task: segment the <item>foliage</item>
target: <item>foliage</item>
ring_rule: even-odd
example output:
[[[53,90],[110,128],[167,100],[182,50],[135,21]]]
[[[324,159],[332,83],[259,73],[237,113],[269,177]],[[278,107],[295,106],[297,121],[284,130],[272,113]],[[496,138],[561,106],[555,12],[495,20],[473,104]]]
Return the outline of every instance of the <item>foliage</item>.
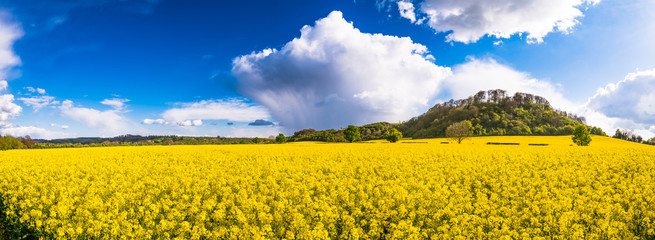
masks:
[[[287,139],[284,134],[280,133],[275,139],[277,143],[284,143],[288,140]]]
[[[354,142],[360,139],[360,134],[358,126],[350,125],[343,131],[344,138],[349,142]]]
[[[454,123],[447,128],[446,131],[446,136],[459,144],[464,140],[472,136],[472,130],[471,132],[472,125],[470,121],[465,120],[457,123]]]
[[[252,139],[252,142],[255,144],[257,144],[263,141],[259,138],[257,137],[256,137]]]
[[[617,138],[620,139],[634,142],[641,143],[643,142],[643,138],[640,136],[629,130],[623,130],[617,129],[613,137],[613,138]]]
[[[385,139],[388,141],[392,143],[394,143],[402,139],[402,133],[396,129],[394,128],[390,128],[392,129],[387,130],[385,134]]]
[[[244,145],[164,146],[0,151],[0,216],[6,217],[8,233],[24,233],[16,238],[39,239],[651,239],[655,238],[655,175],[655,153],[652,146],[634,144],[610,138],[595,137],[593,146],[572,149],[569,137],[517,137],[474,137],[461,144],[440,144],[440,139],[420,140],[428,144],[328,144],[300,143],[258,146]],[[488,145],[484,142],[518,142],[519,146]],[[540,148],[527,146],[532,142],[551,144]]]
[[[467,99],[453,100],[436,105],[422,115],[411,119],[399,125],[398,128],[406,137],[421,138],[444,137],[448,126],[466,120],[472,122],[473,134],[477,136],[512,135],[571,135],[576,125],[584,124],[584,118],[568,113],[554,109],[545,98],[524,93],[517,93],[513,96],[508,96],[505,90],[499,90],[482,91]],[[600,128],[592,127],[592,134],[607,136]]]
[[[592,140],[589,132],[586,126],[582,125],[578,125],[574,130],[572,138],[573,142],[579,146],[588,146],[589,144]]]
[[[19,138],[17,138],[9,136],[0,136],[0,150],[20,149],[25,148],[27,147],[23,144]]]
[[[345,129],[336,130],[332,129],[318,131],[314,129],[308,128],[310,129],[305,129],[295,132],[293,136],[289,140],[290,142],[301,141],[312,141],[335,142],[347,142],[347,141],[343,133]],[[369,124],[358,127],[360,135],[360,139],[365,141],[372,140],[384,139],[384,134],[388,129],[394,128],[392,124],[385,122],[380,122],[378,123]]]

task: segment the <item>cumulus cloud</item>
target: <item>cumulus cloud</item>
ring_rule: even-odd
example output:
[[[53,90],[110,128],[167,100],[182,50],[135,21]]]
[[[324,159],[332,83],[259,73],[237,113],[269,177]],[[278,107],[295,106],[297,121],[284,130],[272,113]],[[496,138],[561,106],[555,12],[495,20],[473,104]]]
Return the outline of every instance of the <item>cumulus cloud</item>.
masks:
[[[412,23],[416,23],[415,9],[414,5],[410,2],[406,1],[398,1],[397,3],[399,12],[402,17],[409,19]]]
[[[127,120],[121,115],[119,111],[114,110],[100,111],[92,108],[76,107],[71,100],[64,100],[59,108],[64,116],[66,116],[91,128],[97,129],[106,134],[112,134],[121,133],[127,130]]]
[[[508,38],[515,34],[526,34],[528,43],[540,43],[546,35],[552,32],[561,32],[566,34],[572,31],[574,27],[580,23],[580,19],[584,16],[581,9],[597,4],[601,0],[456,0],[426,0],[418,4],[418,12],[427,17],[426,24],[438,32],[444,32],[449,33],[446,40],[467,43],[475,42],[486,35],[501,38]],[[409,14],[410,4],[403,0],[398,2],[401,16],[415,23],[416,17],[413,10]]]
[[[183,127],[192,126],[199,126],[203,125],[203,124],[202,120],[186,120],[176,123],[180,126],[185,126]]]
[[[113,98],[111,99],[105,99],[100,103],[109,106],[119,111],[124,109],[123,108],[125,107],[125,103],[131,101],[128,99]]]
[[[596,94],[587,101],[585,114],[589,122],[603,127],[603,129],[612,133],[616,128],[627,129],[633,129],[636,133],[646,137],[651,137],[655,136],[655,69],[637,72],[628,74],[624,79],[614,84],[610,84],[597,90]]]
[[[168,122],[163,119],[143,119],[141,123],[145,125],[151,125],[155,124],[162,125],[168,124]]]
[[[414,42],[409,38],[363,33],[344,19],[341,12],[335,11],[325,18],[316,21],[315,26],[304,26],[301,30],[301,36],[285,44],[280,50],[268,49],[235,58],[233,62],[232,74],[237,78],[239,91],[246,96],[267,107],[277,121],[293,129],[298,129],[311,127],[320,129],[344,127],[349,124],[362,124],[377,121],[399,122],[417,114],[424,109],[444,78],[451,74],[451,69],[435,65],[425,46]]]
[[[51,105],[55,105],[59,104],[59,101],[56,101],[54,97],[50,96],[48,96],[42,95],[44,96],[24,97],[18,98],[18,100],[23,102],[24,104],[33,108],[35,113],[36,112],[42,108]]]
[[[23,35],[22,30],[18,24],[9,21],[9,14],[1,10],[0,11],[0,124],[1,124],[20,115],[22,108],[18,105],[14,103],[14,95],[10,94],[4,94],[4,92],[8,87],[7,81],[1,79],[6,77],[10,69],[20,64],[20,59],[15,54],[13,50],[13,43]]]
[[[22,108],[18,105],[14,103],[14,95],[10,94],[2,94],[6,89],[8,85],[6,81],[0,79],[0,123],[3,123],[20,115]]]
[[[510,93],[521,92],[528,93],[544,97],[556,108],[568,111],[574,111],[578,109],[578,105],[570,102],[562,95],[558,88],[548,81],[534,78],[528,73],[522,72],[505,65],[499,63],[491,58],[480,59],[474,58],[468,58],[467,62],[457,65],[453,67],[453,75],[445,80],[444,85],[444,89],[450,92],[454,99],[466,98],[473,95],[481,90],[501,89],[506,90]]]
[[[47,139],[64,138],[70,136],[66,133],[53,131],[33,126],[7,126],[9,127],[0,128],[0,132],[3,135],[8,135],[18,137],[29,136],[34,139]]]
[[[161,115],[165,121],[180,123],[189,120],[222,120],[246,122],[252,121],[256,119],[262,119],[269,118],[270,115],[265,107],[248,102],[244,99],[229,99],[225,100],[206,100],[190,103],[183,103],[178,107],[167,110]]]

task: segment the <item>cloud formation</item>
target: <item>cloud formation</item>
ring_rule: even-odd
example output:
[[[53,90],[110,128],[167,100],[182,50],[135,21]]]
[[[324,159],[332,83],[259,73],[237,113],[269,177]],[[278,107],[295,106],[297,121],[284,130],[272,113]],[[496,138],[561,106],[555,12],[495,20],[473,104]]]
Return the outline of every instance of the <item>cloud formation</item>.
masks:
[[[485,36],[493,36],[497,38],[508,38],[516,34],[525,34],[527,39],[528,43],[540,43],[547,34],[553,32],[570,33],[584,15],[580,9],[595,5],[601,0],[455,0],[426,0],[418,3],[417,12],[427,17],[426,23],[437,32],[448,33],[446,41],[453,41],[467,43],[475,42]],[[415,22],[417,18],[414,13],[409,11],[415,8],[411,3],[403,0],[398,2],[401,16]]]
[[[226,100],[206,100],[190,103],[183,103],[178,107],[166,110],[162,115],[163,119],[166,121],[179,123],[189,120],[223,120],[245,122],[249,122],[258,119],[264,119],[269,118],[270,115],[264,107],[247,102],[246,99],[228,99]]]
[[[192,126],[199,126],[203,125],[203,124],[202,120],[186,120],[176,123],[180,126],[185,126],[183,127]]]
[[[411,2],[407,1],[398,1],[397,3],[399,12],[401,16],[408,19],[413,23],[417,22],[417,20],[415,14],[415,8],[413,4]]]
[[[120,111],[124,109],[125,105],[125,103],[131,101],[128,99],[113,98],[111,99],[105,99],[102,101],[100,103],[111,107],[118,111]]]
[[[22,30],[19,25],[8,20],[10,15],[0,9],[0,125],[5,125],[5,122],[20,115],[22,108],[18,105],[14,103],[14,95],[6,93],[4,93],[8,87],[8,82],[3,79],[7,76],[10,69],[20,64],[20,59],[15,54],[13,50],[13,43],[23,35]]]
[[[145,125],[151,125],[155,124],[162,125],[168,124],[168,122],[163,119],[143,119],[141,123]]]
[[[8,71],[12,68],[21,64],[20,58],[14,53],[13,49],[13,45],[16,40],[23,36],[23,32],[19,24],[9,21],[10,14],[0,9],[0,80],[6,78]]]
[[[280,50],[268,49],[235,58],[233,62],[232,74],[237,78],[239,92],[268,108],[276,119],[283,125],[292,129],[299,129],[311,127],[320,129],[344,127],[349,124],[362,124],[378,121],[399,122],[420,113],[427,105],[432,96],[437,92],[440,82],[451,74],[451,69],[435,65],[425,46],[414,42],[409,38],[363,33],[344,19],[341,12],[335,11],[325,18],[316,21],[315,26],[304,26],[301,30],[301,36],[285,44]]]
[[[27,97],[23,97],[16,99],[18,100],[24,102],[22,103],[33,108],[35,113],[36,112],[42,108],[51,105],[58,105],[60,101],[56,101],[54,97],[45,95],[41,96]]]
[[[607,131],[612,131],[618,128],[625,129],[632,129],[637,133],[645,137],[651,137],[655,136],[655,69],[637,72],[628,74],[624,79],[614,84],[609,84],[604,87],[598,89],[596,94],[587,101],[585,114],[589,122],[597,124],[602,127]]]
[[[66,116],[91,128],[100,130],[103,134],[119,134],[124,132],[129,129],[127,125],[128,120],[121,115],[119,111],[113,110],[100,111],[92,108],[78,107],[74,106],[73,100],[64,100],[59,108],[64,116]]]
[[[8,135],[18,137],[29,136],[34,139],[50,139],[70,137],[67,133],[52,131],[46,129],[33,126],[8,126],[6,127],[0,128],[0,133],[3,135]]]

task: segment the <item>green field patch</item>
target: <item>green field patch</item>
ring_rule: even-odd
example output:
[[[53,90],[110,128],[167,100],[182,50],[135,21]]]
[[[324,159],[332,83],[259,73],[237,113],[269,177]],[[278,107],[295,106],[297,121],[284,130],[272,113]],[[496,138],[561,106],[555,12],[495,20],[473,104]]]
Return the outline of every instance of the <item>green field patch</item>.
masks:
[[[488,142],[485,144],[490,145],[520,145],[520,143],[516,143],[500,142]]]

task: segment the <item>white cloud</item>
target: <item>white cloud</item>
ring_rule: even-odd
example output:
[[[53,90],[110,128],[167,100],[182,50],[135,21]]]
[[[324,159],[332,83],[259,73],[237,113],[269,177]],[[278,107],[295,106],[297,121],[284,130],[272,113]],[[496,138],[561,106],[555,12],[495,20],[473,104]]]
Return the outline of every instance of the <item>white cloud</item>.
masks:
[[[145,125],[152,125],[154,124],[165,125],[169,123],[163,119],[143,119],[141,123]]]
[[[70,127],[67,125],[60,125],[55,123],[51,123],[50,126],[51,127],[59,128],[63,129],[67,129]]]
[[[202,120],[186,120],[176,123],[180,126],[201,126],[203,124]]]
[[[69,135],[65,133],[52,131],[45,129],[33,126],[18,126],[16,127],[12,126],[0,128],[0,132],[4,135],[8,135],[18,137],[26,136],[28,135],[34,139],[49,139],[62,138],[69,137]]]
[[[8,21],[10,15],[0,9],[0,125],[1,124],[20,115],[22,108],[14,103],[14,95],[10,94],[1,94],[3,92],[8,88],[8,82],[2,79],[6,77],[10,69],[20,64],[20,59],[15,54],[13,50],[13,43],[24,34],[18,24]]]
[[[499,63],[493,59],[489,58],[484,59],[468,58],[467,62],[457,65],[453,67],[453,75],[444,81],[444,89],[448,90],[454,99],[459,99],[466,98],[473,95],[479,91],[484,91],[494,89],[501,89],[506,90],[511,94],[518,92],[528,93],[544,97],[556,108],[568,111],[573,111],[577,110],[577,106],[566,99],[554,85],[547,81],[534,78],[529,73],[521,72],[510,67]]]
[[[114,110],[101,111],[91,108],[75,107],[72,101],[68,100],[64,100],[59,108],[64,116],[66,116],[91,128],[97,129],[106,134],[115,134],[122,133],[128,130],[127,121],[123,116],[119,114],[121,112]]]
[[[16,117],[20,115],[22,108],[18,105],[14,103],[14,96],[11,94],[1,94],[0,97],[0,123],[5,122]]]
[[[537,43],[542,42],[544,37],[551,32],[560,32],[567,34],[578,24],[584,15],[580,9],[595,5],[601,0],[426,0],[419,4],[418,12],[428,17],[427,24],[438,32],[449,32],[446,40],[467,43],[475,42],[486,35],[501,38],[508,38],[515,34],[526,34],[528,43]],[[412,14],[407,14],[406,8],[400,7],[404,0],[398,3],[401,16],[410,19],[413,23],[417,17]]]
[[[131,101],[128,99],[113,98],[111,99],[105,99],[100,103],[109,106],[119,111],[124,109],[123,108],[125,107],[125,103]]]
[[[55,98],[51,96],[34,96],[36,97],[32,97],[26,98],[24,97],[16,99],[21,101],[26,105],[31,106],[34,110],[36,112],[42,108],[51,105],[55,105],[59,104],[59,101],[54,101]]]
[[[602,127],[606,131],[611,131],[611,133],[618,128],[625,129],[630,129],[647,138],[655,136],[655,69],[637,72],[628,74],[624,79],[614,84],[609,84],[603,88],[599,88],[594,96],[589,99],[585,106],[587,118],[589,123],[596,124]]]
[[[36,92],[40,94],[44,94],[46,93],[45,89],[39,88],[29,87],[25,87],[29,92],[34,93]]]
[[[321,129],[344,127],[348,124],[361,124],[379,121],[396,122],[407,119],[418,114],[427,106],[428,102],[437,91],[441,81],[451,74],[450,69],[435,65],[425,46],[415,43],[409,38],[362,33],[343,18],[341,12],[335,11],[325,18],[317,21],[314,26],[304,26],[301,31],[301,36],[292,40],[279,50],[269,49],[235,58],[233,62],[232,74],[237,78],[240,92],[268,108],[276,119],[285,126],[295,129],[312,127]]]
[[[216,120],[220,119],[222,120],[246,122],[258,119],[267,119],[271,117],[265,107],[246,102],[246,99],[228,99],[226,100],[204,100],[199,102],[189,103],[184,103],[180,104],[180,107],[170,109],[164,112],[162,116],[166,121],[179,123],[189,120]]]
[[[14,54],[13,47],[13,43],[18,39],[23,36],[23,32],[19,24],[15,23],[9,21],[10,15],[6,12],[0,9],[0,80],[6,77],[9,70],[15,66],[20,65],[21,62],[19,57]]]
[[[412,23],[416,23],[415,9],[414,5],[410,2],[406,1],[398,1],[397,3],[399,12],[402,17],[409,19]]]

